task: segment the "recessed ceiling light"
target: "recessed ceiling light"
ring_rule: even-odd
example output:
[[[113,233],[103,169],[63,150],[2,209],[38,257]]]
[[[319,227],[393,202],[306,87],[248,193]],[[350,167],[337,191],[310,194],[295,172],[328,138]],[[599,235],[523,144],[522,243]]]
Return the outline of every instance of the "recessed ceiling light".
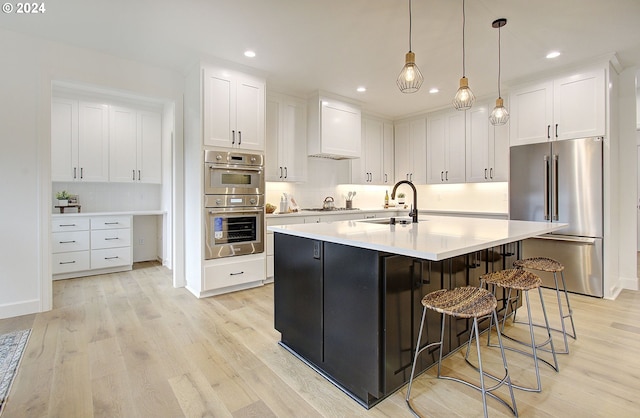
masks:
[[[547,59],[550,59],[555,58],[561,55],[561,53],[557,51],[551,51],[553,52],[549,52],[546,56]]]
[[[357,88],[357,92],[366,92],[367,89],[365,88],[367,87],[361,86]]]
[[[439,92],[439,89],[435,87],[434,87],[430,89],[429,92],[429,93],[434,94]]]
[[[256,56],[256,54],[255,52],[251,50],[248,50],[244,52],[244,55],[247,57],[252,58]]]

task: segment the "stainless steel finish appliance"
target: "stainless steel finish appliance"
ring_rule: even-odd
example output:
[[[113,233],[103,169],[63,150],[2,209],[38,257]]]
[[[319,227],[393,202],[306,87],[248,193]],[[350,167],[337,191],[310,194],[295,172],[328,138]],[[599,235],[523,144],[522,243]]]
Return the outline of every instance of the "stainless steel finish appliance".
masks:
[[[222,151],[206,150],[205,155],[204,219],[205,225],[205,259],[211,259],[251,254],[264,252],[264,160],[262,155]]]
[[[522,258],[537,257],[551,257],[564,264],[568,291],[599,297],[603,296],[603,178],[602,164],[603,138],[596,137],[517,146],[510,148],[510,219],[569,223],[568,227],[554,233],[524,241]],[[553,287],[553,276],[542,274],[543,284],[548,287]]]

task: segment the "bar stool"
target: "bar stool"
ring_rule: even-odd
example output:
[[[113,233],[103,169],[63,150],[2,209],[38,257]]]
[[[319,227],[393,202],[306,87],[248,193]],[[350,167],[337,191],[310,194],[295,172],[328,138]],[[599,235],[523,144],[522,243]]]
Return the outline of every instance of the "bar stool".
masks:
[[[569,354],[569,349],[567,335],[576,340],[577,336],[567,289],[564,276],[564,265],[554,259],[543,257],[535,257],[514,261],[514,267],[547,272],[552,272],[554,279],[559,312],[561,323],[561,329],[551,328],[553,331],[562,332],[564,343],[564,350],[555,352],[558,354]],[[564,314],[563,305],[561,299],[561,290],[558,283],[557,274],[559,271],[561,275],[562,287],[567,304],[568,314]],[[572,334],[568,333],[565,326],[565,322],[566,318],[570,318]]]
[[[468,286],[456,288],[452,290],[443,289],[429,293],[423,297],[421,301],[423,308],[421,323],[406,396],[406,403],[414,416],[420,417],[410,403],[410,394],[415,372],[416,364],[419,354],[430,347],[439,346],[439,356],[437,372],[437,378],[452,380],[462,383],[481,392],[485,418],[488,416],[487,405],[487,395],[500,402],[512,411],[514,415],[518,416],[516,405],[499,328],[496,311],[497,301],[494,295],[486,289]],[[480,386],[455,377],[441,375],[442,350],[445,326],[445,315],[461,318],[473,318],[473,328],[472,335],[467,346],[467,355],[471,345],[471,340],[475,335],[478,359],[480,380]],[[483,371],[479,339],[478,318],[491,315],[495,321],[498,338],[505,374],[503,378],[498,378]],[[420,343],[424,328],[427,309],[433,310],[442,314],[442,327],[440,341],[420,347]],[[511,405],[491,392],[506,383],[509,389],[511,397]],[[486,388],[484,376],[489,377],[497,381],[496,385]]]
[[[514,384],[512,386],[525,391],[536,392],[541,392],[542,388],[539,367],[539,361],[544,362],[557,372],[559,369],[550,329],[543,297],[541,289],[542,280],[536,275],[522,269],[509,269],[490,273],[480,276],[481,285],[484,283],[491,285],[495,294],[496,287],[500,287],[508,289],[507,300],[507,307],[503,317],[501,329],[504,337],[523,345],[531,347],[531,353],[511,347],[503,347],[506,349],[513,351],[532,357],[533,359],[537,382],[537,388],[531,388]],[[504,334],[504,327],[506,319],[509,315],[508,309],[512,307],[511,302],[513,290],[519,291],[525,294],[528,316],[528,321],[530,336],[530,344]],[[529,295],[529,291],[538,288],[545,323],[548,337],[546,341],[537,344],[535,341],[534,326],[532,319]],[[554,365],[544,359],[538,357],[538,349],[550,345],[550,351],[553,356]],[[489,332],[488,343],[491,347],[490,338],[491,336]]]

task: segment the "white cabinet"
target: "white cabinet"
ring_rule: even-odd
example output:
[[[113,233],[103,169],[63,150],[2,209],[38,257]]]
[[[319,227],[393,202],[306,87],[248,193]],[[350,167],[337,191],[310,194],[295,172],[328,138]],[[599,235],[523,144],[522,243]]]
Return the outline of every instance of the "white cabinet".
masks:
[[[492,108],[488,103],[474,105],[471,109],[466,111],[466,182],[475,182],[508,181],[509,159],[509,147],[508,124],[498,126],[494,126],[489,123],[488,117]]]
[[[465,112],[454,110],[430,114],[427,118],[427,183],[433,184],[448,183],[458,183],[465,182],[465,147],[466,129]]]
[[[238,72],[214,67],[206,67],[203,71],[203,89],[204,145],[208,146],[257,150],[264,150],[265,140],[265,83],[263,79]]]
[[[305,181],[307,176],[307,127],[306,102],[297,98],[275,93],[268,93],[266,103],[266,163],[265,167],[266,181],[277,181],[300,182]]]
[[[393,172],[394,145],[393,132],[393,125],[389,122],[366,117],[362,119],[362,154],[360,158],[351,161],[352,177],[352,183],[371,184],[393,184],[394,173]]]
[[[109,106],[109,113],[110,128],[109,135],[109,180],[113,182],[136,182],[161,184],[161,170],[162,150],[161,132],[162,118],[160,113],[121,107]]]
[[[308,103],[308,146],[307,151],[309,156],[315,156],[339,159],[356,158],[361,157],[361,112],[359,107],[342,101],[319,95],[310,99]]]
[[[606,90],[604,69],[589,71],[514,89],[510,92],[509,109],[511,114],[510,121],[510,141],[512,146],[525,144],[594,136],[603,136],[605,132],[605,98]]]
[[[426,123],[426,119],[421,118],[415,120],[402,122],[395,125],[394,151],[395,163],[395,181],[408,180],[418,184],[426,184],[426,163],[427,153],[426,146],[427,140]]]
[[[102,104],[59,98],[53,98],[52,103],[51,127],[52,161],[52,181],[84,181],[99,182],[108,181],[108,107]]]
[[[89,217],[80,216],[68,217],[61,216],[52,219],[52,271],[54,280],[128,270],[132,269],[132,249],[131,245],[132,233],[131,226],[132,216],[111,216]]]

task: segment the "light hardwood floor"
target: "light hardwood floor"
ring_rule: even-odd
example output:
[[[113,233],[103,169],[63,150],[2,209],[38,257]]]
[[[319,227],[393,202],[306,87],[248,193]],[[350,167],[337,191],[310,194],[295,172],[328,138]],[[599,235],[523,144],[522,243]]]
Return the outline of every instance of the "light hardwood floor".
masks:
[[[199,300],[183,289],[172,289],[170,272],[155,263],[141,263],[129,272],[54,282],[54,310],[44,313],[0,320],[0,333],[32,327],[32,334],[2,417],[317,417],[411,417],[404,403],[406,387],[367,411],[278,345],[279,333],[273,329],[273,285],[235,293]],[[541,366],[543,393],[515,392],[521,417],[595,416],[604,417],[638,417],[640,411],[640,292],[625,291],[614,301],[571,295],[579,339],[570,341],[571,354],[559,356],[560,372]],[[431,369],[417,379],[412,392],[416,406],[425,417],[482,416],[480,394],[460,384],[434,378],[435,370]],[[520,384],[535,384],[529,358],[509,351],[508,358],[513,379]],[[476,378],[475,372],[464,362],[462,351],[444,360],[445,370],[469,378]],[[490,399],[490,416],[511,416],[504,407]],[[483,361],[490,367],[496,365],[495,349],[483,348]],[[549,312],[553,312],[553,294],[545,292]],[[508,326],[509,333],[522,334],[521,326]]]

